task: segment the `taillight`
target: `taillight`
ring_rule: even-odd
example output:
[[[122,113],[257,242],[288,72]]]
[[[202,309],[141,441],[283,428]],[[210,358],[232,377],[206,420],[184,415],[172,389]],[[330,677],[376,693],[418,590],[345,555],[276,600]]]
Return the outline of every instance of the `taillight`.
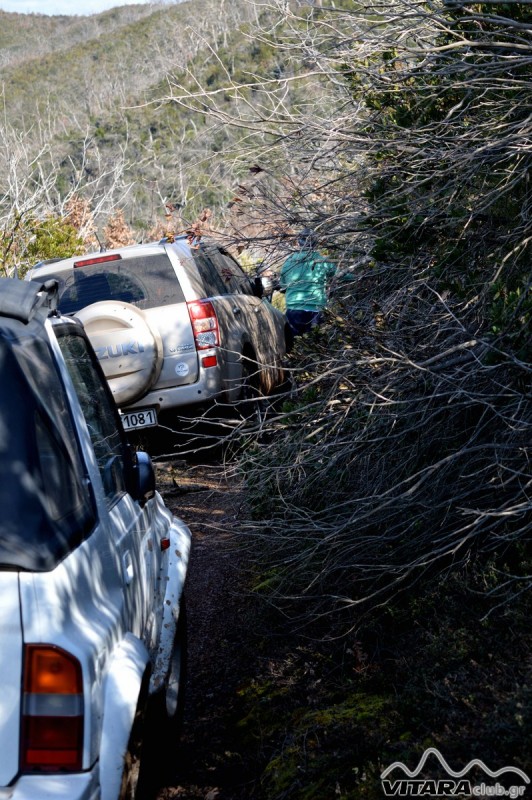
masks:
[[[83,728],[84,717],[82,675],[80,663],[75,657],[60,648],[49,645],[26,645],[24,655],[24,671],[21,740],[21,769],[26,772],[45,771],[80,771],[82,764]]]
[[[192,326],[197,350],[203,350],[220,345],[219,330],[218,323],[214,307],[211,301],[204,300],[187,303]]]

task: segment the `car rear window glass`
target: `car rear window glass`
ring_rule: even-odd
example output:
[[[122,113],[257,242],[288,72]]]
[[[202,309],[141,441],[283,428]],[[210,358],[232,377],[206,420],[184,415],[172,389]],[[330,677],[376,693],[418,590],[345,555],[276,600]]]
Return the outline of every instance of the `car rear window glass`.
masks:
[[[221,294],[252,294],[252,288],[250,280],[236,260],[226,251],[209,242],[203,246],[200,250],[204,259],[210,263],[210,269],[217,274],[219,283],[223,286]]]
[[[192,251],[194,260],[205,286],[208,296],[216,296],[228,294],[228,287],[217,270],[213,262],[203,250],[198,248]]]
[[[92,496],[88,486],[73,425],[64,396],[64,389],[48,346],[45,342],[26,337],[20,342],[9,342],[0,330],[0,443],[0,568],[17,568],[41,571],[51,569],[82,541],[96,523]]]
[[[46,276],[58,279],[60,284],[60,297],[59,306],[62,313],[71,314],[93,303],[105,300],[127,302],[144,309],[184,302],[184,296],[171,262],[166,253],[157,253],[125,258],[115,261],[74,267],[67,277],[63,274]]]

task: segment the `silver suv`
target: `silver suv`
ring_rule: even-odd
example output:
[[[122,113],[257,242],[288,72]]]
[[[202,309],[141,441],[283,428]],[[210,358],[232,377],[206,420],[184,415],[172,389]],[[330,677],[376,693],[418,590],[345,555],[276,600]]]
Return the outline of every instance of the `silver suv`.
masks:
[[[289,335],[284,315],[263,298],[260,280],[252,281],[228,251],[212,240],[205,239],[192,244],[185,236],[172,241],[138,245],[36,265],[29,273],[28,280],[58,279],[60,287],[60,309],[63,314],[74,315],[82,322],[96,352],[128,430],[156,425],[160,414],[172,410],[215,403],[234,404],[253,395],[268,395],[284,381],[283,362]]]

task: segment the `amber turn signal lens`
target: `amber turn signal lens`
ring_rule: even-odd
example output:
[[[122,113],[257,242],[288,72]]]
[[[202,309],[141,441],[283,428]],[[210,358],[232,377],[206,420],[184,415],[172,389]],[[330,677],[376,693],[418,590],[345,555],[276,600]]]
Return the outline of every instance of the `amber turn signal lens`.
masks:
[[[82,690],[81,671],[77,659],[57,648],[28,645],[26,649],[25,692],[33,694],[80,694]]]

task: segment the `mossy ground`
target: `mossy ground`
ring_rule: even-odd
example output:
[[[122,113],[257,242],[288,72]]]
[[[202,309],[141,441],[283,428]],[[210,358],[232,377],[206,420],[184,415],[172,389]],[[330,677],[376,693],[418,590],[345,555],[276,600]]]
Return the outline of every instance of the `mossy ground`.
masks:
[[[351,636],[335,641],[304,640],[265,635],[260,646],[269,652],[263,671],[238,690],[243,715],[236,724],[241,737],[241,747],[255,763],[258,775],[250,796],[268,800],[374,799],[384,797],[379,774],[397,759],[414,769],[427,747],[436,747],[457,771],[473,759],[481,759],[493,770],[512,765],[532,773],[532,634],[529,628],[531,598],[525,592],[509,606],[494,607],[479,591],[479,581],[486,581],[493,569],[486,564],[473,575],[465,571],[429,585],[377,616],[365,620]]]

